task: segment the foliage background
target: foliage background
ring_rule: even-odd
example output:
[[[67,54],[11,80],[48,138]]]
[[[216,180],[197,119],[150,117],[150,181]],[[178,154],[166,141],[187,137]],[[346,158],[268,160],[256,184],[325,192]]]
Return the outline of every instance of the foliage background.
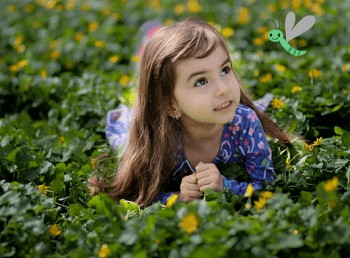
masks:
[[[240,257],[345,257],[349,254],[350,230],[349,190],[350,174],[350,82],[350,4],[346,1],[218,1],[129,1],[27,0],[15,1],[5,0],[0,2],[0,227],[0,257],[35,257],[107,257],[189,257],[224,257],[234,254]],[[87,186],[87,179],[94,173],[106,178],[111,177],[117,165],[117,153],[108,147],[104,134],[105,117],[108,110],[115,108],[121,102],[130,103],[135,89],[135,68],[137,61],[138,29],[143,22],[155,18],[166,24],[194,15],[203,17],[215,25],[226,39],[232,54],[234,66],[243,83],[256,99],[271,91],[276,96],[268,112],[286,131],[304,137],[295,140],[292,148],[287,149],[270,140],[273,150],[277,179],[266,189],[274,193],[272,197],[264,199],[262,193],[254,193],[252,197],[233,196],[228,193],[207,193],[204,201],[185,204],[176,203],[166,208],[157,203],[144,210],[131,203],[125,202],[117,205],[102,194],[92,197]],[[295,48],[309,50],[306,55],[296,58],[285,52],[280,45],[268,41],[266,35],[273,25],[268,19],[274,19],[283,31],[283,20],[289,10],[295,11],[297,21],[310,13],[316,16],[316,24],[312,29],[291,42]],[[227,167],[225,173],[234,176],[240,175],[240,167]]]

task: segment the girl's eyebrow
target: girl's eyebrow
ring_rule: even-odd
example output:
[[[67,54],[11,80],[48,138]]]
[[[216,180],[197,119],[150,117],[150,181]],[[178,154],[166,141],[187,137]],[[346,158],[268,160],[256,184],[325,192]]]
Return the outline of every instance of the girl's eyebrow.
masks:
[[[193,78],[195,76],[206,73],[207,71],[205,70],[200,71],[194,72],[190,74],[187,80],[187,82],[191,80],[191,78]],[[224,62],[223,62],[221,66],[223,66],[227,63],[229,62],[230,63],[231,61],[229,57],[227,57]]]

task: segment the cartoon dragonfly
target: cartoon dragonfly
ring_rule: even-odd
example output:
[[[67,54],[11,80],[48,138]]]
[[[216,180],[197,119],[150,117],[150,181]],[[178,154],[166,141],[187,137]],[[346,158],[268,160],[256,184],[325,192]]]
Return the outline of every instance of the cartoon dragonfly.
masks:
[[[284,35],[281,30],[277,29],[276,28],[276,24],[272,21],[275,25],[275,29],[268,32],[268,36],[269,40],[276,43],[279,42],[286,51],[291,54],[295,56],[299,56],[303,55],[308,51],[302,50],[298,50],[294,48],[288,43],[291,39],[295,38],[300,35],[309,30],[315,23],[315,17],[311,15],[306,16],[303,18],[294,26],[295,22],[295,16],[294,12],[289,12],[286,17],[285,21],[285,25],[286,39],[284,39]]]

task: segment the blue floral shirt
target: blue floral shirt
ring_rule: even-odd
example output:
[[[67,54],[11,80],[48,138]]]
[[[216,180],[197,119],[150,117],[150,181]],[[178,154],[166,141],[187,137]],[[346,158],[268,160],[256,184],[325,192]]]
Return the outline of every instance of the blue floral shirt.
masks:
[[[243,163],[251,182],[239,182],[234,179],[229,179],[222,175],[224,188],[232,190],[234,194],[245,193],[249,183],[251,183],[255,190],[261,190],[264,181],[270,182],[274,179],[275,175],[272,162],[272,155],[270,147],[262,127],[261,123],[254,110],[244,105],[240,104],[237,109],[234,117],[232,121],[224,125],[224,129],[222,134],[221,145],[216,157],[213,161],[215,165],[223,164]],[[173,186],[173,191],[159,193],[157,198],[161,203],[165,204],[168,198],[175,193],[178,193],[182,178],[191,173],[195,173],[195,169],[190,164],[186,158],[182,147],[178,148],[177,156],[180,161],[175,167],[171,178],[169,184]]]

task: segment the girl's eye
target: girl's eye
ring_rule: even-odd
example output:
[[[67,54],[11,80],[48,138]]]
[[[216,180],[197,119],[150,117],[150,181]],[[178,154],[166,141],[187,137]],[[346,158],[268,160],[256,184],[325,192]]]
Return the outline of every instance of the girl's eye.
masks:
[[[205,85],[205,84],[209,82],[204,78],[201,78],[197,80],[196,81],[194,85],[196,87]]]
[[[224,75],[230,73],[231,69],[229,66],[226,66],[222,69],[221,74],[222,75]]]

